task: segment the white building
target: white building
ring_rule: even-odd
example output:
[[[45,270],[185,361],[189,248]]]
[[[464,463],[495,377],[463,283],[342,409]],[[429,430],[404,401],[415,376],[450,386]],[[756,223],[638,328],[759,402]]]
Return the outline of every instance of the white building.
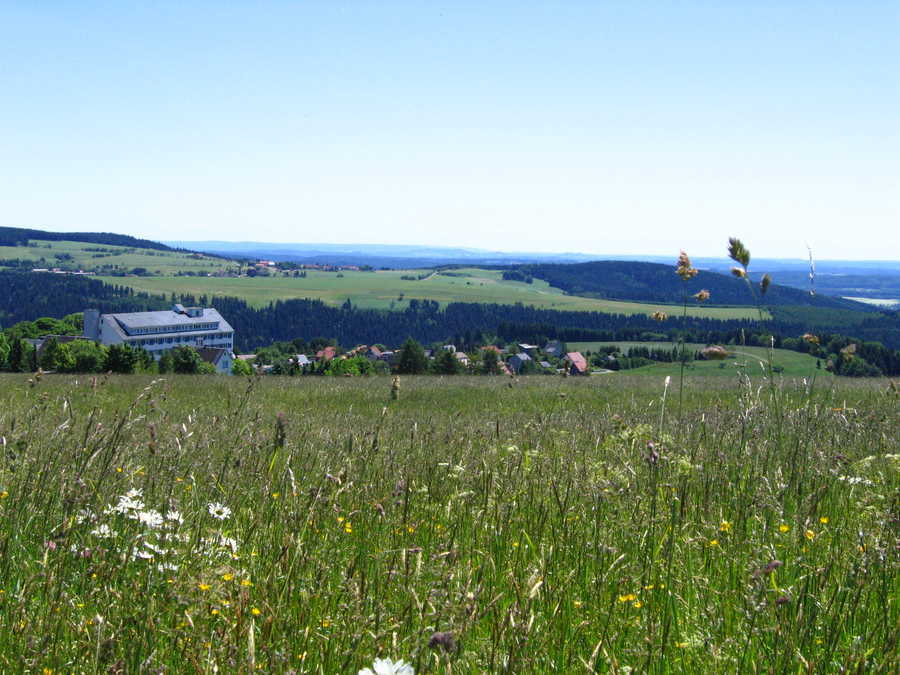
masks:
[[[233,356],[234,330],[216,310],[211,308],[187,307],[176,303],[171,310],[108,314],[101,314],[98,310],[90,309],[84,310],[84,336],[106,345],[126,343],[133,347],[143,348],[158,360],[163,352],[181,346],[188,346],[198,349],[204,348],[223,349],[226,357],[216,359],[215,364],[218,372],[230,372]]]

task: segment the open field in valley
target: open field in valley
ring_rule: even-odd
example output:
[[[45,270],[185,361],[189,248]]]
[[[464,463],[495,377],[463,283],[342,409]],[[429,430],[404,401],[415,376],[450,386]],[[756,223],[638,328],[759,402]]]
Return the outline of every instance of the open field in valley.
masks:
[[[882,381],[819,381],[810,393],[793,378],[779,379],[774,392],[762,383],[688,377],[681,417],[659,378],[620,376],[585,378],[401,377],[400,400],[391,400],[389,378],[96,377],[0,375],[0,670],[7,672],[355,672],[378,656],[411,661],[417,673],[732,672],[896,672],[900,597],[897,514],[900,450],[897,395]]]
[[[440,302],[521,303],[547,309],[589,311],[628,314],[644,314],[660,311],[681,315],[681,307],[665,305],[598,299],[567,295],[537,278],[532,284],[503,280],[501,271],[469,268],[442,273],[425,270],[391,270],[371,272],[345,271],[339,273],[309,270],[306,278],[279,276],[247,278],[156,277],[105,278],[110,283],[129,286],[137,290],[160,294],[201,294],[239,297],[258,307],[279,299],[302,298],[320,299],[331,305],[339,305],[349,299],[358,307],[403,310],[411,299],[427,299]],[[688,306],[688,315],[722,319],[757,317],[756,309],[751,307]],[[402,276],[428,275],[420,280],[402,279]]]

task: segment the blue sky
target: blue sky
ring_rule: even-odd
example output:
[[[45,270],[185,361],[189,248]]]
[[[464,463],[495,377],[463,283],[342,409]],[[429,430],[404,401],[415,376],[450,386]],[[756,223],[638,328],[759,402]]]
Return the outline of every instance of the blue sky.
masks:
[[[804,257],[809,242],[818,258],[900,258],[900,2],[438,2],[38,3],[0,1],[0,224],[62,230],[106,230],[162,239],[185,239],[432,244],[526,251],[670,254],[683,247],[695,255],[721,255],[728,235],[742,236],[757,257]]]

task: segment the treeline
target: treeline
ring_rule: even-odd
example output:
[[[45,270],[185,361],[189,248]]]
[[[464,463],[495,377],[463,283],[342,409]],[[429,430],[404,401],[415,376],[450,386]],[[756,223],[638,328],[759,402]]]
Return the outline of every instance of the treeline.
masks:
[[[593,312],[564,312],[536,308],[519,304],[511,305],[477,303],[450,303],[442,309],[436,301],[412,299],[404,310],[395,312],[357,308],[346,302],[342,307],[334,307],[317,300],[300,299],[276,301],[263,308],[251,308],[243,300],[232,298],[215,298],[215,306],[235,329],[236,338],[242,350],[249,350],[277,341],[305,335],[327,335],[335,337],[340,344],[348,345],[376,343],[399,344],[409,335],[424,343],[439,341],[453,335],[469,332],[496,332],[509,341],[517,340],[517,336],[504,334],[498,327],[504,324],[517,326],[542,325],[583,330],[606,330],[620,332],[666,331],[667,327],[644,315],[624,315]],[[753,323],[747,320],[723,321],[699,318],[689,320],[691,328],[702,332],[751,330]],[[209,298],[189,296],[182,298],[185,303],[207,305]]]
[[[108,285],[95,279],[77,276],[8,271],[0,271],[0,328],[22,321],[29,321],[46,316],[60,316],[80,312],[89,307],[96,308],[105,313],[155,310],[166,308],[172,304],[160,296],[152,296],[145,293],[136,293],[131,288]]]
[[[549,310],[520,305],[451,303],[442,309],[436,301],[413,299],[405,310],[397,312],[356,308],[348,301],[338,308],[318,300],[300,299],[277,301],[256,309],[240,299],[228,297],[152,296],[87,278],[0,271],[0,327],[44,316],[61,316],[93,307],[105,313],[169,308],[173,302],[215,306],[235,330],[236,350],[247,352],[276,342],[307,336],[330,336],[343,345],[383,343],[397,345],[410,336],[426,344],[458,335],[495,334],[507,342],[524,341],[538,344],[547,339],[570,341],[665,341],[682,337],[686,342],[737,344],[765,343],[773,333],[778,347],[787,339],[810,332],[807,324],[788,315],[779,316],[763,325],[751,320],[720,320],[704,318],[675,319],[659,322],[647,316]],[[900,374],[894,350],[900,346],[900,313],[886,313],[868,316],[858,324],[834,330],[822,326],[816,331],[831,336],[854,335],[843,339],[870,344],[865,359],[887,374]]]
[[[96,244],[110,245],[170,251],[178,250],[158,242],[137,238],[131,236],[111,233],[59,232],[51,232],[33,229],[6,227],[0,227],[0,246],[26,246],[30,240],[47,241],[72,241]]]
[[[573,295],[647,302],[682,303],[685,297],[704,289],[711,291],[710,303],[742,306],[754,304],[744,281],[725,275],[707,271],[685,282],[675,274],[672,265],[625,261],[595,261],[575,264],[529,264],[516,266],[507,271],[523,277],[538,278]],[[813,295],[799,289],[773,284],[768,289],[765,300],[767,306],[791,305],[824,308],[840,308],[865,310],[861,304],[829,296]]]

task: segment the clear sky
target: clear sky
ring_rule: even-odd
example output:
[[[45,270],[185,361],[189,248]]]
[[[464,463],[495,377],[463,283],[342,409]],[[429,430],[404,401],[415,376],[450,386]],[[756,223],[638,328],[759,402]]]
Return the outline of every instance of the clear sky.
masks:
[[[560,2],[362,1],[280,2],[0,2],[0,224],[59,230],[104,230],[162,239],[434,244],[520,251],[671,254],[682,246],[695,255],[720,255],[729,234],[742,237],[756,257],[805,257],[808,242],[818,258],[900,258],[900,1],[858,1]]]

